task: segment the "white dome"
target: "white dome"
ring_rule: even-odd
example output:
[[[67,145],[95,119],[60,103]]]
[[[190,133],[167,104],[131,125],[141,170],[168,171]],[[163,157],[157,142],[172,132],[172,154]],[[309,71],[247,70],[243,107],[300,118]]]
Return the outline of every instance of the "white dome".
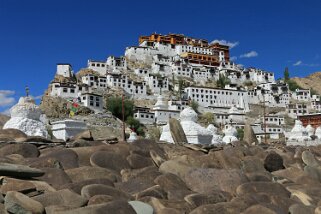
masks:
[[[41,112],[40,108],[36,105],[34,100],[30,97],[21,97],[19,100],[18,104],[17,104],[11,108],[10,112],[11,114],[11,118],[18,117],[27,118],[35,120],[40,120]]]
[[[185,108],[180,114],[180,117],[181,121],[191,121],[196,122],[198,118],[198,116],[196,112],[190,107]]]
[[[237,130],[233,127],[234,126],[228,125],[228,128],[224,130],[225,137],[226,136],[235,136],[236,138],[237,134]]]
[[[307,125],[305,129],[306,129],[306,130],[309,134],[310,136],[315,134],[314,133],[315,130],[312,125],[308,124],[310,125]]]

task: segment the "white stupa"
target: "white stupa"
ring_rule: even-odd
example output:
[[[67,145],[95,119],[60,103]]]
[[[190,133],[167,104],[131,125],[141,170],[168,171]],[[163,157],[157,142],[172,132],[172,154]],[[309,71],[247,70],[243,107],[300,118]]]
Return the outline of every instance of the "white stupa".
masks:
[[[47,137],[48,135],[46,128],[44,123],[40,121],[41,112],[40,108],[36,105],[34,100],[30,97],[29,96],[25,97],[21,97],[19,100],[18,104],[17,104],[10,109],[11,117],[11,119],[4,125],[3,129],[10,129],[8,128],[16,129],[20,130],[29,136],[38,136]]]
[[[198,116],[196,112],[190,107],[186,107],[180,114],[180,118],[182,127],[185,133],[188,143],[195,144],[211,144],[213,136],[213,134],[208,130],[197,123]]]
[[[130,134],[129,139],[128,137],[127,142],[129,142],[129,143],[133,142],[138,139],[136,131],[135,133],[133,130]]]
[[[222,138],[219,134],[218,136],[217,130],[218,130],[213,124],[209,124],[211,125],[208,125],[207,130],[211,132],[213,136],[212,140],[212,144],[218,144],[222,143]]]
[[[225,136],[223,138],[223,142],[227,144],[230,143],[237,141],[238,141],[237,135],[237,131],[233,126],[229,124],[225,130],[224,131]]]
[[[288,133],[289,139],[289,140],[302,141],[311,140],[307,131],[302,124],[303,123],[299,120],[297,120],[296,119],[295,124],[290,133]]]
[[[321,140],[321,126],[317,127],[317,129],[315,131],[315,136],[317,136],[319,140],[320,138]]]
[[[315,130],[312,125],[308,124],[310,125],[305,126],[307,127],[305,128],[308,133],[308,136],[313,136],[315,132]]]
[[[180,114],[180,123],[183,129],[187,139],[187,142],[191,144],[210,144],[212,143],[213,133],[209,130],[196,123],[198,116],[196,112],[190,107],[186,107]],[[169,124],[168,124],[163,127],[162,134],[161,133],[160,141],[165,141],[170,143],[174,143],[170,130]]]

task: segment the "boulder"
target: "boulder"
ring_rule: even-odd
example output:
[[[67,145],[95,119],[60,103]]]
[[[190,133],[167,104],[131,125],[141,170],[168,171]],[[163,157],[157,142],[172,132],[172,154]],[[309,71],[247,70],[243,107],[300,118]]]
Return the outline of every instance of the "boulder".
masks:
[[[184,182],[177,176],[173,174],[169,173],[165,174],[164,174],[157,177],[154,182],[160,186],[167,194],[168,199],[171,200],[181,200],[187,195],[193,193],[188,188]]]
[[[45,155],[39,157],[39,158],[32,160],[29,161],[29,163],[32,167],[33,164],[35,166],[43,164],[44,165],[51,160],[55,160],[55,161],[60,163],[62,168],[65,169],[70,169],[79,167],[78,161],[78,157],[77,153],[72,150],[68,149],[57,149],[55,150],[54,150],[45,154]]]
[[[208,204],[214,204],[222,202],[226,202],[230,200],[232,196],[229,194],[225,192],[219,190],[217,191],[212,191],[212,192],[208,194],[204,194],[196,193],[185,196],[184,199],[186,201],[194,207],[197,207]]]
[[[107,195],[111,196],[115,198],[122,199],[130,199],[131,197],[130,195],[113,187],[108,186],[100,184],[89,184],[91,185],[84,186],[81,191],[81,195],[86,198],[89,199],[94,196],[97,195]]]
[[[171,173],[176,175],[182,179],[183,181],[185,176],[189,171],[195,169],[191,167],[178,161],[174,160],[168,160],[161,164],[159,168],[159,171],[163,173]]]
[[[271,172],[283,169],[285,168],[283,164],[283,158],[278,154],[274,152],[270,152],[266,157],[264,161],[264,166],[267,171]]]
[[[166,161],[166,158],[163,153],[161,154],[154,150],[151,150],[150,153],[150,157],[151,157],[154,164],[158,167],[164,162]]]
[[[22,165],[6,163],[0,163],[0,175],[4,176],[8,176],[26,178],[43,176],[45,173],[44,171],[26,166]]]
[[[131,168],[135,169],[142,168],[150,166],[154,165],[153,164],[153,162],[151,158],[147,158],[143,156],[136,154],[132,154],[127,157],[127,160]]]
[[[125,200],[116,200],[108,203],[92,205],[75,209],[64,211],[60,211],[54,212],[57,214],[102,214],[106,213],[107,210],[109,214],[137,214],[131,205]]]
[[[81,194],[81,190],[84,186],[92,184],[101,184],[113,187],[114,185],[114,183],[110,180],[106,178],[101,178],[103,179],[91,179],[78,182],[71,183],[67,183],[67,184],[61,186],[59,189],[69,189],[78,194]]]
[[[121,170],[130,168],[130,166],[128,162],[125,157],[119,154],[110,152],[111,151],[97,151],[90,157],[90,161],[92,166],[105,168],[108,169],[113,170],[116,172],[120,173]]]
[[[42,204],[34,200],[23,194],[18,192],[10,191],[11,192],[7,192],[5,199],[5,208],[7,212],[12,213],[17,213],[36,214],[41,214],[44,212],[44,208]]]
[[[139,178],[143,179],[144,178],[148,180],[152,181],[158,176],[161,174],[158,169],[158,168],[154,166],[149,166],[151,167],[147,167],[139,169],[125,169],[121,171],[122,181],[125,182],[126,182],[132,179]]]
[[[317,167],[321,166],[320,161],[315,158],[315,157],[310,151],[306,150],[302,152],[302,159],[304,163],[308,166],[313,167]]]
[[[315,208],[314,206],[305,206],[301,204],[295,204],[289,207],[289,214],[314,214]]]
[[[304,167],[304,172],[309,176],[312,178],[313,178],[318,181],[321,182],[321,167],[315,167],[307,165],[307,166]]]
[[[270,209],[259,204],[255,204],[257,205],[254,205],[248,208],[244,211],[243,210],[242,214],[259,214],[257,213],[264,214],[277,214],[276,212]]]
[[[128,181],[115,183],[115,187],[120,190],[124,192],[126,192],[130,194],[135,194],[142,191],[155,185],[152,178],[144,177],[138,177],[130,179]]]
[[[22,180],[6,177],[1,177],[1,184],[0,190],[2,194],[5,194],[10,191],[14,191],[22,193],[26,193],[34,191],[36,191],[36,186],[31,182],[26,180]]]
[[[38,157],[40,153],[39,152],[38,148],[36,146],[26,143],[21,143],[17,144],[9,144],[4,146],[0,148],[0,157],[4,157],[5,156],[14,154],[18,154],[24,157],[25,158],[34,158]]]
[[[82,139],[82,140],[91,141],[93,140],[93,138],[92,134],[90,130],[86,130],[81,132],[80,133],[73,137],[72,137],[71,141],[76,141]]]
[[[237,187],[236,191],[238,196],[247,195],[245,194],[263,193],[267,195],[276,195],[284,197],[290,197],[290,195],[291,195],[289,191],[285,189],[285,187],[278,183],[266,182],[247,182],[249,183],[244,183]]]
[[[181,145],[188,142],[184,131],[180,123],[177,119],[173,118],[170,118],[169,121],[169,126],[171,135],[175,144]]]
[[[1,129],[0,132],[0,141],[8,141],[23,142],[27,139],[27,135],[23,132],[17,129]]]
[[[214,190],[221,190],[229,193],[235,195],[237,187],[242,184],[248,181],[246,177],[241,171],[236,169],[226,170],[225,169],[199,168],[200,169],[195,169],[186,174],[185,181],[188,187],[195,192],[207,194]]]
[[[241,210],[238,204],[237,203],[229,202],[223,202],[219,203],[213,204],[208,204],[200,206],[191,211],[190,214],[212,214],[214,210],[217,213],[224,214],[241,213]]]
[[[67,183],[71,183],[72,182],[68,175],[66,174],[64,170],[55,168],[42,168],[41,170],[45,172],[45,174],[38,179],[44,181],[52,186],[56,189],[57,189],[61,186]]]
[[[86,180],[95,179],[102,179],[106,178],[113,182],[120,180],[120,177],[110,170],[98,167],[93,167],[86,166],[82,167],[66,170],[65,171],[72,181],[73,183],[77,182],[81,182]]]
[[[158,185],[157,185],[150,187],[136,194],[135,193],[136,199],[138,199],[143,198],[148,196],[151,197],[162,199],[165,199],[167,195],[165,191]]]
[[[110,202],[114,200],[114,197],[107,195],[95,195],[91,197],[88,202],[88,205],[102,204]]]
[[[45,207],[52,206],[52,205],[67,206],[71,208],[75,208],[83,206],[87,203],[87,199],[67,189],[63,189],[55,192],[51,192],[47,193],[37,196],[33,197],[33,199],[39,202]]]

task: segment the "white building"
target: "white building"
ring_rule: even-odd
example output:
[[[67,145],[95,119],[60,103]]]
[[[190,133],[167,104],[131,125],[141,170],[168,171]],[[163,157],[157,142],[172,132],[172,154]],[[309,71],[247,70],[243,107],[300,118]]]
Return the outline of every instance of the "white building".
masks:
[[[89,60],[88,60],[87,64],[87,68],[96,71],[101,75],[106,75],[107,69],[107,65],[106,61]]]
[[[149,75],[145,76],[145,81],[147,84],[149,88],[153,94],[161,94],[161,92],[165,92],[169,90],[169,81],[167,77],[162,77],[161,75],[151,74],[147,74]]]
[[[246,110],[244,111],[249,111],[249,101],[247,92],[242,90],[234,90],[214,88],[192,86],[194,87],[188,87],[184,89],[184,90],[187,95],[188,99],[192,100],[198,103],[200,106],[205,107],[229,107],[229,108],[235,105],[239,108]]]
[[[123,56],[118,57],[112,56],[110,56],[107,58],[106,65],[109,67],[113,69],[126,69],[127,67],[127,61],[125,57]]]
[[[126,75],[120,74],[108,73],[107,76],[107,86],[111,88],[120,88],[124,89],[124,91],[130,95],[137,97],[142,97],[147,95],[147,93],[146,82],[139,82],[132,80]]]
[[[91,109],[95,111],[96,112],[101,112],[103,109],[103,99],[101,95],[93,93],[82,93],[81,96],[81,101],[82,105]]]
[[[183,53],[193,53],[209,55],[214,55],[214,53],[213,49],[204,47],[188,45],[176,45],[175,50],[178,55],[181,55]]]
[[[289,104],[287,107],[288,115],[292,118],[296,119],[298,115],[299,116],[304,115],[309,113],[308,107],[307,104],[301,103],[296,103],[294,104]]]
[[[76,83],[66,82],[68,83],[63,83],[56,81],[54,81],[50,83],[49,88],[49,95],[55,97],[61,97],[67,99],[71,99],[76,98],[79,96],[79,92],[78,87]]]
[[[59,75],[63,76],[64,77],[69,78],[73,76],[72,66],[70,64],[66,63],[58,63],[57,66],[57,70],[56,74]]]
[[[274,125],[278,126],[285,125],[285,121],[284,117],[277,115],[266,115],[265,118],[265,124],[270,125]],[[261,118],[263,124],[264,117]]]
[[[306,102],[310,100],[311,98],[311,94],[309,89],[296,89],[294,93],[292,94],[292,98],[298,101]]]

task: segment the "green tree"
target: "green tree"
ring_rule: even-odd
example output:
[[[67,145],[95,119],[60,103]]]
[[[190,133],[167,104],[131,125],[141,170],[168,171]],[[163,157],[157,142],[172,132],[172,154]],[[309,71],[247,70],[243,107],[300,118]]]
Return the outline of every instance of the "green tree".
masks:
[[[107,110],[111,112],[114,116],[122,120],[122,97],[120,97],[112,96],[107,99],[106,106]],[[125,99],[124,102],[124,113],[125,121],[126,121],[128,117],[133,115],[134,111],[134,104],[131,100]]]
[[[126,121],[126,122],[129,126],[129,128],[136,132],[139,135],[144,136],[144,132],[143,125],[136,119],[131,116],[129,116]]]
[[[286,67],[284,73],[284,81],[287,82],[290,80],[289,72],[288,67]]]
[[[210,112],[206,112],[201,115],[200,116],[200,121],[206,125],[206,126],[210,124],[213,124],[215,121],[214,114]]]
[[[244,136],[244,129],[240,128],[238,128],[237,131],[237,136],[239,140],[243,140]]]
[[[226,85],[230,83],[230,81],[225,75],[221,74],[219,74],[219,78],[216,82],[217,86],[220,88],[224,88],[225,86]]]

